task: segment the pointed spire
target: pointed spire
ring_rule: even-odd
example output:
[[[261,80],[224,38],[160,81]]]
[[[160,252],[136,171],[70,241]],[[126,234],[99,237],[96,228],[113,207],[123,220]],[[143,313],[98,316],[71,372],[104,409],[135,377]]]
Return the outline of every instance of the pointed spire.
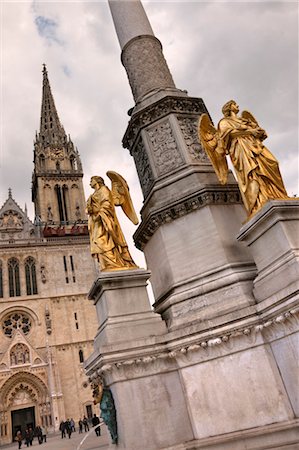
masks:
[[[10,187],[8,190],[8,198],[12,198],[12,190]]]
[[[44,147],[55,147],[64,145],[67,139],[66,134],[63,127],[60,122],[56,108],[49,81],[48,77],[48,73],[45,64],[43,64],[43,80],[42,97],[41,116],[40,127],[39,140]]]

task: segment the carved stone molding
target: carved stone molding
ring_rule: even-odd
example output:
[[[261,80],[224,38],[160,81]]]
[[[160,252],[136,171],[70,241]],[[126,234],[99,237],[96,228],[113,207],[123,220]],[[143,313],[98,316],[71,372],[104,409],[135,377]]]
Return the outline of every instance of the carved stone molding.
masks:
[[[154,162],[157,174],[159,176],[163,175],[170,172],[175,169],[184,164],[184,162],[179,150],[174,136],[172,130],[171,126],[168,120],[163,121],[165,122],[160,123],[153,127],[149,128],[146,132],[149,138],[151,145],[152,152],[151,152]]]
[[[162,47],[160,41],[155,37],[150,35],[146,36],[142,35],[130,40],[123,50],[121,57],[122,63],[126,70],[134,99],[136,103],[146,94],[155,89],[171,88],[175,88],[173,80],[162,51]]]
[[[197,128],[198,130],[198,117],[194,118],[195,117],[190,117],[178,116],[177,119],[181,129],[183,137],[189,153],[192,158],[198,161],[208,163],[210,162],[205,151],[202,148],[199,142]]]
[[[196,352],[205,351],[214,351],[221,346],[225,346],[226,350],[231,351],[234,345],[234,339],[242,337],[247,337],[254,344],[259,334],[272,328],[288,327],[292,332],[294,325],[298,326],[298,321],[299,305],[273,318],[262,320],[256,323],[221,334],[203,339],[199,339],[191,344],[183,345],[172,350],[167,350],[163,352],[153,354],[119,361],[105,364],[100,368],[94,371],[90,378],[90,381],[95,380],[99,377],[109,376],[109,374],[117,374],[121,377],[131,377],[142,376],[150,365],[150,369],[160,370],[164,368],[168,370],[174,369],[178,367],[181,358],[186,361],[186,358]]]
[[[138,175],[140,181],[143,194],[145,199],[149,193],[154,183],[154,177],[146,151],[142,141],[142,139],[140,139],[137,144],[133,148],[131,153],[134,159]]]
[[[199,116],[204,113],[208,113],[208,112],[202,99],[198,98],[173,96],[167,96],[132,116],[123,139],[123,147],[131,150],[137,136],[141,129],[170,114],[179,114],[182,118],[184,114],[188,116],[193,115]]]
[[[239,191],[236,186],[228,191],[221,191],[217,190],[211,191],[205,191],[201,193],[197,193],[187,199],[184,199],[174,204],[169,205],[161,211],[154,212],[148,218],[143,221],[133,236],[135,244],[138,249],[143,250],[146,244],[158,228],[162,225],[173,221],[183,216],[210,204],[242,204]]]

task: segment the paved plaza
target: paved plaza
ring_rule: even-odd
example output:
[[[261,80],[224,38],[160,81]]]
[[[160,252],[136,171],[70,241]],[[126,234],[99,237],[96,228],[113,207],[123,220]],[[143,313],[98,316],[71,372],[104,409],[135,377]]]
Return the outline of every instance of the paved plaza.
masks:
[[[56,432],[54,436],[49,434],[47,438],[47,442],[39,445],[36,437],[33,442],[33,446],[28,448],[37,448],[37,447],[41,450],[108,450],[111,440],[106,427],[104,424],[101,427],[101,436],[99,437],[95,435],[94,429],[90,429],[89,433],[85,433],[79,434],[77,431],[72,434],[70,439],[68,438],[61,439],[61,435]],[[0,447],[1,450],[5,450],[18,449],[18,443],[12,443],[12,444],[5,446]],[[21,450],[27,449],[26,443],[22,443]],[[114,447],[111,445],[112,449]]]

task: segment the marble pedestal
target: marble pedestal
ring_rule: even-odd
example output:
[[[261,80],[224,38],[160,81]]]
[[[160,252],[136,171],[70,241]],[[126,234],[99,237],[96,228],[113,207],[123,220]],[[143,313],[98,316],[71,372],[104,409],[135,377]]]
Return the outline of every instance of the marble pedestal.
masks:
[[[283,201],[270,201],[249,221],[243,226],[237,238],[240,241],[245,243],[250,250],[257,267],[258,274],[254,281],[254,287],[253,292],[255,299],[259,302],[269,300],[272,305],[294,295],[299,290],[299,200],[290,199]]]
[[[150,272],[142,269],[129,270],[110,272],[102,272],[98,278],[94,283],[89,293],[89,299],[93,300],[96,307],[99,326],[97,334],[95,338],[95,349],[99,349],[104,345],[111,345],[126,340],[132,340],[153,335],[159,335],[164,333],[166,329],[165,325],[160,316],[154,313],[151,308],[146,288],[147,282],[150,276]]]

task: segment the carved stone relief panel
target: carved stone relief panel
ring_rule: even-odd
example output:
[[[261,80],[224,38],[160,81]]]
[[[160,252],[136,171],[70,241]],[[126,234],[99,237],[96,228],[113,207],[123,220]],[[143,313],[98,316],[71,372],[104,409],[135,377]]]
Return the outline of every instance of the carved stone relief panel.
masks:
[[[136,146],[132,149],[132,155],[134,158],[135,163],[142,190],[145,199],[148,194],[154,182],[154,178],[146,150],[142,141],[142,139],[140,139]]]
[[[197,130],[198,126],[198,117],[186,117],[178,116],[177,119],[181,129],[183,137],[189,153],[192,158],[198,161],[205,162],[209,163],[209,160],[205,152],[202,148],[198,138],[198,134]]]
[[[179,150],[170,124],[167,119],[151,128],[147,129],[146,133],[149,139],[150,145],[151,145],[152,155],[157,173],[158,176],[160,176],[170,172],[175,169],[184,164],[182,156]]]

